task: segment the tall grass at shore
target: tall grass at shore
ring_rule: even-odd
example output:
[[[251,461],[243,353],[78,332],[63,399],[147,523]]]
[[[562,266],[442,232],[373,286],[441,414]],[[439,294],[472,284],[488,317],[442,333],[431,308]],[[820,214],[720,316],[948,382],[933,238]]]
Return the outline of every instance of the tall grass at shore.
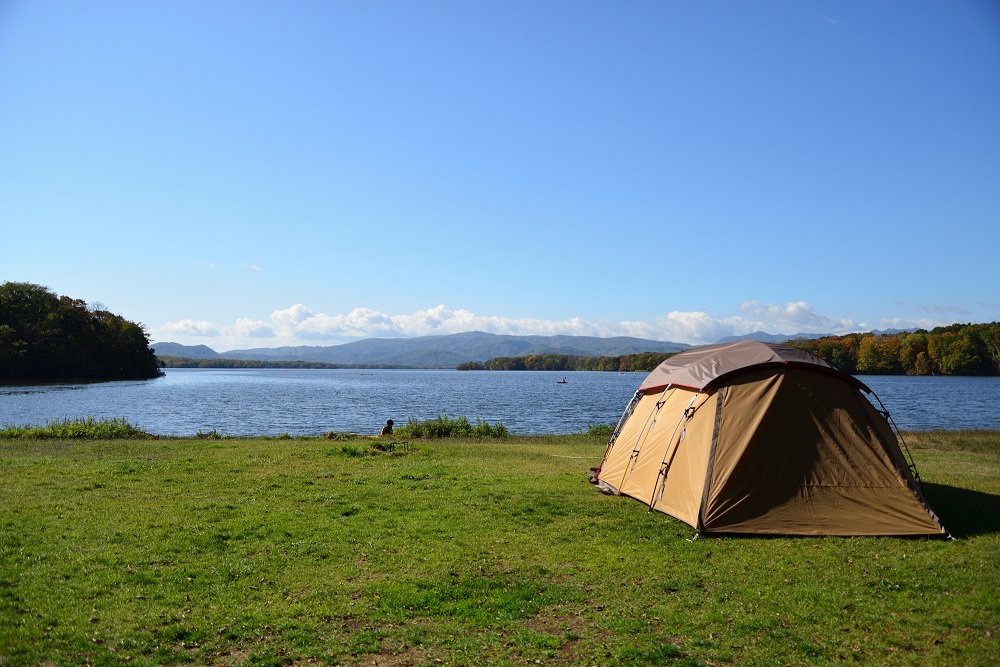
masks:
[[[443,414],[434,419],[421,421],[410,418],[405,426],[398,430],[397,437],[420,438],[505,438],[510,435],[508,430],[500,421],[492,425],[485,421],[478,418],[475,425],[471,424],[467,417],[449,418]]]
[[[48,425],[38,426],[6,426],[0,430],[0,439],[7,438],[18,438],[39,439],[48,438],[71,439],[112,439],[152,437],[123,418],[103,419],[88,418],[67,418],[60,421],[51,421]]]
[[[932,505],[956,541],[879,538],[698,538],[690,527],[627,498],[601,495],[586,482],[586,474],[604,450],[605,439],[584,434],[527,438],[422,440],[353,457],[341,442],[324,439],[0,439],[0,665],[443,665],[548,665],[997,664],[1000,656],[1000,432],[905,432]]]

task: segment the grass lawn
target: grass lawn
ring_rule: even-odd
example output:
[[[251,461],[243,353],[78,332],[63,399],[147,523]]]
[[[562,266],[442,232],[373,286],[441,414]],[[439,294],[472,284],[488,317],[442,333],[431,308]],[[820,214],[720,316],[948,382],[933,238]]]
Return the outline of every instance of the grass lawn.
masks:
[[[601,495],[585,479],[605,447],[602,439],[580,435],[484,440],[411,440],[407,449],[376,453],[363,444],[320,439],[0,440],[0,665],[576,665],[799,665],[806,664],[971,665],[1000,664],[1000,431],[906,433],[930,502],[956,540],[874,538],[700,538],[686,525],[628,498]]]

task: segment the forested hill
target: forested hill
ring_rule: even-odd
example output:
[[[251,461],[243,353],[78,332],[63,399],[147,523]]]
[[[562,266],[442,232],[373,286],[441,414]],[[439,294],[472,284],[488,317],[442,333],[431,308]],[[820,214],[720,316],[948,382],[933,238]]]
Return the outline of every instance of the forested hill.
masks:
[[[364,367],[453,368],[467,361],[484,361],[499,357],[524,357],[534,355],[556,354],[578,356],[617,356],[647,352],[677,352],[691,347],[685,344],[628,337],[603,338],[586,336],[527,336],[503,335],[480,332],[468,332],[457,334],[409,338],[367,339],[334,346],[304,346],[234,350],[218,352],[204,346],[185,346],[174,343],[154,343],[156,355],[208,360],[304,361]]]
[[[629,338],[606,339],[568,336],[506,336],[474,332],[463,334],[406,339],[372,339],[331,347],[296,347],[218,352],[204,346],[185,346],[172,343],[156,343],[156,351],[167,366],[236,367],[274,367],[459,368],[465,370],[582,370],[635,371],[650,370],[671,354],[690,348],[686,345]],[[1000,375],[1000,322],[984,324],[955,324],[930,330],[856,333],[807,339],[765,335],[816,354],[836,367],[852,374],[966,375]]]
[[[954,324],[929,330],[921,330],[891,334],[857,333],[840,336],[830,336],[813,340],[793,340],[788,343],[819,356],[839,369],[852,374],[929,375],[972,375],[989,376],[1000,375],[1000,322],[982,324]]]
[[[841,370],[851,374],[918,375],[954,375],[991,376],[1000,375],[1000,322],[984,324],[955,324],[930,330],[854,333],[840,336],[787,340],[777,336],[770,342],[784,342],[817,355]],[[610,357],[579,357],[560,355],[534,355],[526,357],[498,357],[484,363],[470,362],[458,366],[463,370],[567,370],[650,371],[670,354],[647,353]]]
[[[5,282],[0,287],[0,379],[145,379],[162,375],[143,326],[101,309],[91,310],[84,301],[56,295],[45,287],[29,283]]]
[[[956,324],[931,330],[859,333],[808,339],[789,339],[775,335],[770,342],[781,342],[811,352],[844,372],[860,375],[1000,375],[1000,321],[987,324]],[[576,357],[552,354],[544,354],[525,357],[499,357],[483,363],[471,362],[460,365],[459,370],[479,370],[636,371],[650,371],[671,354],[650,352],[613,357]]]

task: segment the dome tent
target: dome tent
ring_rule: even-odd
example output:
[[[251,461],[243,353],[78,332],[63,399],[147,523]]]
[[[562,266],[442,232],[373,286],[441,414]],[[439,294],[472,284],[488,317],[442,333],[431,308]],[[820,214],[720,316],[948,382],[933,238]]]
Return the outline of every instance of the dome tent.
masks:
[[[706,534],[949,536],[923,497],[915,472],[904,456],[889,420],[863,395],[872,391],[854,377],[840,372],[816,356],[790,346],[744,341],[702,347],[671,356],[647,376],[625,411],[592,478],[604,491],[634,497]]]

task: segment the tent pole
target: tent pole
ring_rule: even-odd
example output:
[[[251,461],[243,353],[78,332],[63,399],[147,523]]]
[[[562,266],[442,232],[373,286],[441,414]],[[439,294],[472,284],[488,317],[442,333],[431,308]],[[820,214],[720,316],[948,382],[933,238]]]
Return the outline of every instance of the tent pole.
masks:
[[[949,540],[955,539],[946,528],[942,524],[940,519],[927,502],[920,477],[911,453],[908,448],[897,425],[888,410],[884,405],[880,398],[874,391],[869,389],[870,394],[875,397],[882,409],[880,414],[886,419],[898,440],[902,445],[902,450],[905,454],[906,461],[911,474],[917,485],[916,494],[918,500],[941,528],[945,533],[945,538]]]
[[[624,424],[633,411],[638,402],[642,396],[643,392],[636,391],[628,405],[627,405],[610,438],[600,464],[596,471],[596,475],[599,475],[605,461],[619,435]]]
[[[879,396],[872,390],[870,393],[878,402],[881,409],[881,414],[886,418],[900,443],[902,444],[910,471],[917,483],[922,488],[922,483],[913,458],[898,427],[888,410],[884,405]]]

